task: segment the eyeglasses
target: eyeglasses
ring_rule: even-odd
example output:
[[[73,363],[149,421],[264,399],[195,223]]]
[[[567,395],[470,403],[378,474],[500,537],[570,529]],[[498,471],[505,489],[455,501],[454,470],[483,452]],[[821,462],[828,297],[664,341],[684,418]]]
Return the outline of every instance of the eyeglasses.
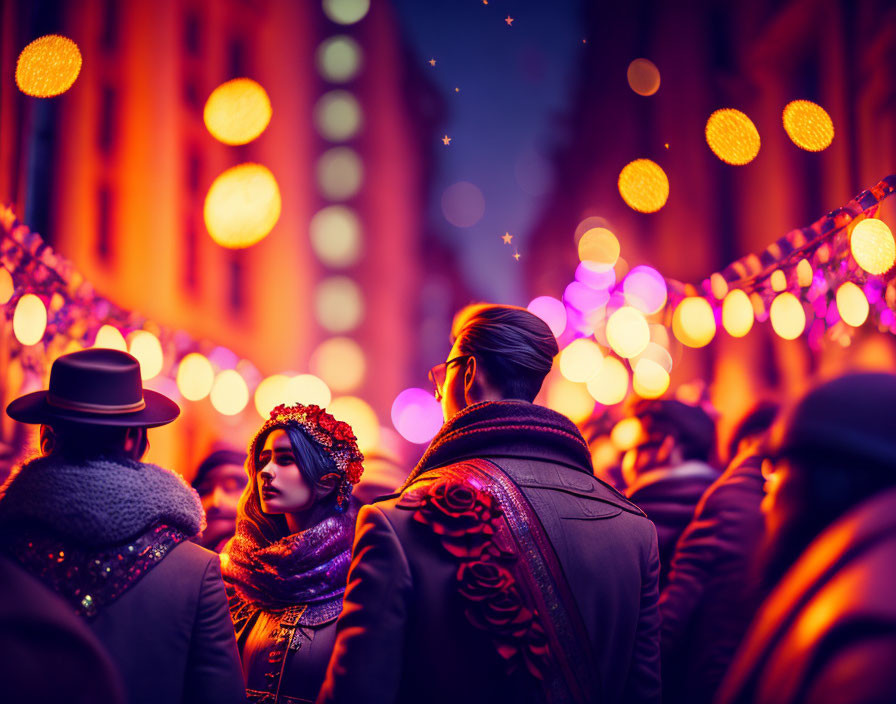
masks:
[[[472,357],[474,355],[462,355],[436,365],[431,368],[428,375],[430,381],[434,388],[434,394],[437,401],[441,401],[443,396],[443,388],[446,380],[447,372],[449,365],[463,361]]]

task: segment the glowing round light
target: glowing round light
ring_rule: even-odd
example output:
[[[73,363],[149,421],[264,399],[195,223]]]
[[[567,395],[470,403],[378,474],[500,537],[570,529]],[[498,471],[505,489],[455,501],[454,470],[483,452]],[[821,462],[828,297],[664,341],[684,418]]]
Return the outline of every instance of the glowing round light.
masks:
[[[415,444],[421,444],[428,443],[440,429],[443,423],[443,416],[441,406],[432,393],[419,388],[408,388],[401,392],[394,401],[391,410],[391,417],[393,425],[402,437]]]
[[[646,314],[656,313],[664,307],[667,299],[667,288],[665,280],[658,271],[649,266],[639,265],[630,270],[623,281],[623,287],[626,303],[631,306]]]
[[[585,383],[587,390],[593,399],[604,405],[614,405],[624,400],[628,392],[629,374],[624,364],[615,357],[605,357],[598,374]]]
[[[616,449],[623,452],[636,447],[642,440],[644,436],[644,428],[639,418],[635,417],[627,417],[618,421],[612,429],[610,435],[610,440]]]
[[[547,323],[555,337],[559,337],[566,328],[567,320],[567,315],[566,308],[561,301],[550,296],[542,296],[534,299],[530,302],[527,308],[529,311]]]
[[[366,371],[366,359],[363,351],[358,343],[348,337],[333,337],[320,344],[311,356],[309,365],[312,371],[324,381],[333,391],[342,392],[354,391],[363,382]]]
[[[561,351],[559,357],[559,369],[562,375],[570,381],[579,383],[587,381],[598,373],[602,364],[603,356],[598,345],[592,340],[585,338],[580,338],[572,342]]]
[[[836,293],[836,306],[842,320],[852,327],[859,327],[864,323],[869,314],[870,306],[864,292],[854,282],[845,282],[838,289]]]
[[[360,105],[355,97],[351,93],[341,90],[334,90],[323,95],[316,104],[314,114],[315,123],[318,131],[323,137],[331,141],[343,141],[354,137],[361,128],[362,120],[362,114]]]
[[[325,329],[335,333],[343,333],[355,329],[362,321],[364,314],[364,302],[360,288],[352,279],[342,276],[334,276],[323,280],[318,286],[315,293],[314,304],[317,320]]]
[[[725,108],[713,112],[706,123],[705,134],[708,145],[716,156],[723,161],[732,165],[745,165],[756,157],[760,148],[760,136],[755,126],[748,116],[742,112],[731,108]]]
[[[251,142],[264,132],[270,122],[272,114],[271,102],[264,88],[255,81],[248,78],[237,78],[219,85],[210,95],[205,105],[203,115],[205,125],[213,137],[227,145],[242,145]]]
[[[638,310],[630,306],[623,306],[614,312],[608,319],[606,329],[606,337],[610,346],[620,357],[627,358],[634,357],[643,352],[650,341],[650,331],[644,315]]]
[[[23,49],[18,58],[15,74],[16,83],[22,92],[33,97],[46,98],[60,95],[69,89],[78,77],[82,63],[82,56],[76,43],[67,37],[53,34],[43,36],[31,42]]]
[[[722,300],[729,291],[728,283],[720,273],[716,272],[711,275],[710,280],[711,294],[718,300]]]
[[[327,410],[338,420],[344,421],[350,425],[357,439],[360,450],[364,452],[375,449],[379,443],[380,435],[379,421],[375,412],[370,405],[361,399],[353,396],[342,396],[332,400]]]
[[[606,269],[605,266],[591,261],[586,260],[580,262],[575,273],[575,280],[597,290],[606,290],[612,288],[616,282],[616,274],[613,268]]]
[[[707,345],[714,337],[716,330],[715,318],[710,304],[703,297],[688,297],[683,299],[673,313],[672,327],[675,337],[686,346],[697,348]]]
[[[796,268],[798,284],[801,287],[807,287],[811,285],[813,280],[813,270],[811,265],[807,259],[801,259]]]
[[[670,375],[661,365],[649,359],[640,359],[635,366],[632,380],[634,393],[646,399],[653,399],[661,397],[669,387],[670,381]]]
[[[806,317],[805,312],[799,300],[792,293],[784,292],[777,295],[770,306],[770,318],[773,329],[779,336],[787,340],[793,340],[797,338],[803,333],[806,323]]]
[[[627,70],[627,78],[629,85],[633,91],[642,96],[650,96],[656,93],[660,86],[660,74],[658,69],[653,62],[643,58],[639,58],[631,62]]]
[[[339,24],[348,25],[353,24],[361,20],[368,12],[370,5],[369,0],[323,0],[323,9],[328,18],[334,22]]]
[[[0,266],[0,305],[6,304],[13,295],[15,288],[10,272],[4,267]]]
[[[590,287],[578,281],[573,281],[564,289],[563,300],[564,304],[577,311],[588,314],[604,306],[608,303],[610,296],[606,290],[598,290]]]
[[[209,189],[204,206],[204,218],[207,229],[213,240],[223,247],[235,249],[249,247],[267,236],[279,219],[281,211],[281,197],[277,182],[270,170],[260,164],[244,163],[227,170],[217,177]]]
[[[24,294],[17,302],[13,318],[13,328],[16,339],[23,345],[34,345],[42,339],[46,329],[47,319],[47,310],[42,300],[34,294]]]
[[[200,400],[209,394],[214,382],[214,371],[212,365],[201,353],[190,353],[182,359],[178,368],[176,380],[179,391],[184,398],[191,401],[196,401]]]
[[[94,348],[104,348],[115,349],[127,352],[128,347],[124,337],[118,329],[111,325],[106,324],[100,327],[97,333],[94,344]]]
[[[354,265],[360,260],[362,253],[361,223],[354,211],[342,205],[334,205],[323,208],[312,217],[309,228],[310,239],[314,252],[323,263],[333,268],[342,268]]]
[[[741,289],[732,289],[725,297],[722,306],[722,323],[725,330],[733,337],[741,338],[748,334],[754,324],[754,313],[753,306],[747,294]]]
[[[771,273],[770,282],[773,291],[778,292],[784,291],[787,287],[787,281],[785,273],[782,270],[778,269]]]
[[[600,273],[612,270],[619,257],[621,248],[617,238],[609,229],[600,227],[590,229],[583,234],[578,243],[578,254],[580,261],[589,262],[589,268],[594,271]]]
[[[140,330],[133,333],[130,341],[129,352],[140,362],[141,376],[143,380],[151,379],[156,376],[162,371],[164,364],[164,357],[160,340],[152,333],[145,330]]]
[[[313,374],[301,374],[290,379],[285,386],[284,392],[289,404],[301,403],[307,405],[316,405],[322,408],[328,407],[332,397],[331,390],[323,380]]]
[[[630,208],[643,213],[652,213],[661,209],[665,204],[669,195],[669,181],[663,169],[653,161],[646,159],[638,159],[626,165],[620,173],[618,181],[618,189],[623,199]]]
[[[590,417],[594,409],[594,401],[583,384],[570,381],[561,377],[555,379],[548,387],[546,397],[546,406],[570,419],[575,423],[582,423]]]
[[[290,379],[284,375],[276,374],[262,380],[256,388],[254,396],[254,404],[256,409],[260,416],[264,419],[268,418],[272,409],[278,405],[283,404],[289,404],[293,401],[287,396],[287,384]]]
[[[882,275],[891,269],[896,259],[896,243],[888,226],[881,219],[869,218],[859,222],[852,231],[850,246],[852,255],[862,269],[872,275]]]
[[[210,394],[210,399],[213,406],[220,414],[230,416],[238,414],[245,408],[249,401],[249,390],[243,378],[237,371],[231,369],[221,371],[217,376],[213,384]]]
[[[316,176],[319,189],[324,198],[335,201],[345,200],[356,195],[362,186],[364,174],[362,162],[357,153],[353,149],[346,147],[336,147],[326,151],[319,159],[316,166]]]
[[[449,186],[444,190],[441,199],[441,209],[446,220],[452,225],[465,228],[473,226],[483,217],[485,210],[485,200],[481,190],[474,184],[464,181],[460,181]]]
[[[316,55],[317,68],[323,78],[333,83],[342,83],[352,80],[358,73],[361,66],[361,50],[357,42],[350,37],[343,35],[338,35],[325,40],[318,48]]]
[[[805,150],[815,152],[823,150],[830,145],[834,137],[834,125],[828,113],[820,106],[810,101],[804,100],[798,100],[788,103],[784,109],[782,117],[785,130],[793,142],[799,147]]]
[[[630,360],[632,368],[636,368],[638,363],[642,360],[648,360],[662,367],[667,373],[671,373],[673,365],[673,360],[667,349],[661,345],[655,342],[650,342],[642,353]]]

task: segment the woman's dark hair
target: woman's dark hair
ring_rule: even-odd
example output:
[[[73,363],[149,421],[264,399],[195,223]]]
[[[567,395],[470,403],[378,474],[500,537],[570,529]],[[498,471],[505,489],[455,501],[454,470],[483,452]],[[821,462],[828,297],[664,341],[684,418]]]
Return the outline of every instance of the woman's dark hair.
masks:
[[[460,351],[466,355],[472,355],[483,370],[488,383],[500,392],[503,398],[516,398],[532,402],[537,395],[559,349],[556,339],[545,322],[524,308],[503,305],[475,304],[462,309],[455,317],[451,336],[458,341]]]
[[[137,439],[138,445],[132,452],[125,452],[126,435],[131,428],[119,426],[108,426],[80,423],[54,422],[50,427],[55,438],[54,445],[50,453],[66,460],[76,462],[99,458],[116,458],[127,457],[131,459],[138,459],[144,455],[148,447],[146,428],[141,428]]]
[[[257,476],[259,469],[259,456],[268,435],[275,429],[283,429],[289,438],[299,471],[314,491],[313,501],[331,503],[334,510],[336,505],[336,490],[323,490],[319,481],[326,475],[337,471],[334,461],[318,443],[310,438],[301,427],[293,423],[284,423],[283,425],[273,426],[253,441],[250,450],[252,454],[246,464],[249,481],[240,500],[238,511],[238,523],[242,518],[248,521],[260,537],[271,544],[290,534],[286,519],[281,515],[266,514],[262,511],[257,483]]]
[[[728,445],[728,454],[727,461],[732,461],[737,454],[740,443],[745,439],[762,434],[769,430],[780,412],[780,405],[776,402],[765,400],[758,403],[741,419],[735,428]]]

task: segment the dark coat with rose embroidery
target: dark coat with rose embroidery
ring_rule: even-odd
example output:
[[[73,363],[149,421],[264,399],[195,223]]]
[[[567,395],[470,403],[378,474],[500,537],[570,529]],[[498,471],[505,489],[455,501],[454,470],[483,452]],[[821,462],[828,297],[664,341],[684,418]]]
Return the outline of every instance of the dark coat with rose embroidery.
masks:
[[[458,589],[458,559],[439,541],[438,527],[415,520],[417,497],[464,458],[490,459],[512,479],[533,507],[555,551],[576,602],[591,646],[600,702],[660,702],[658,587],[659,562],[655,529],[637,507],[593,476],[587,447],[574,425],[557,413],[519,401],[481,403],[462,411],[443,428],[401,492],[360,510],[343,612],[338,622],[336,645],[318,702],[455,702],[542,701],[541,687],[523,666],[510,675],[489,634],[468,621]]]

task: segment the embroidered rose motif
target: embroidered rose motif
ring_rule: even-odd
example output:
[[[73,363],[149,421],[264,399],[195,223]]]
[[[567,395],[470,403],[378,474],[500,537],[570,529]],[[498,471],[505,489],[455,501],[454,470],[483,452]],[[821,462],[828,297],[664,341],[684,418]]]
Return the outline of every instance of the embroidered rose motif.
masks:
[[[462,481],[446,480],[433,484],[423,502],[414,515],[415,520],[428,526],[441,537],[443,546],[455,557],[464,558],[478,557],[490,543],[495,531],[492,522],[501,514],[493,497],[486,493],[477,491]]]
[[[532,612],[526,607],[518,590],[514,585],[499,591],[495,592],[484,599],[470,603],[465,611],[466,615],[473,625],[489,632],[494,637],[499,636],[516,640],[522,638],[527,632],[533,619]]]
[[[512,574],[505,568],[489,560],[479,560],[475,561],[462,563],[457,572],[458,588],[462,596],[473,601],[480,601],[487,598],[500,591],[508,588],[515,582]]]
[[[527,669],[536,679],[543,679],[551,664],[551,657],[547,637],[542,626],[537,620],[533,620],[526,637],[526,643],[522,650],[523,659]]]

